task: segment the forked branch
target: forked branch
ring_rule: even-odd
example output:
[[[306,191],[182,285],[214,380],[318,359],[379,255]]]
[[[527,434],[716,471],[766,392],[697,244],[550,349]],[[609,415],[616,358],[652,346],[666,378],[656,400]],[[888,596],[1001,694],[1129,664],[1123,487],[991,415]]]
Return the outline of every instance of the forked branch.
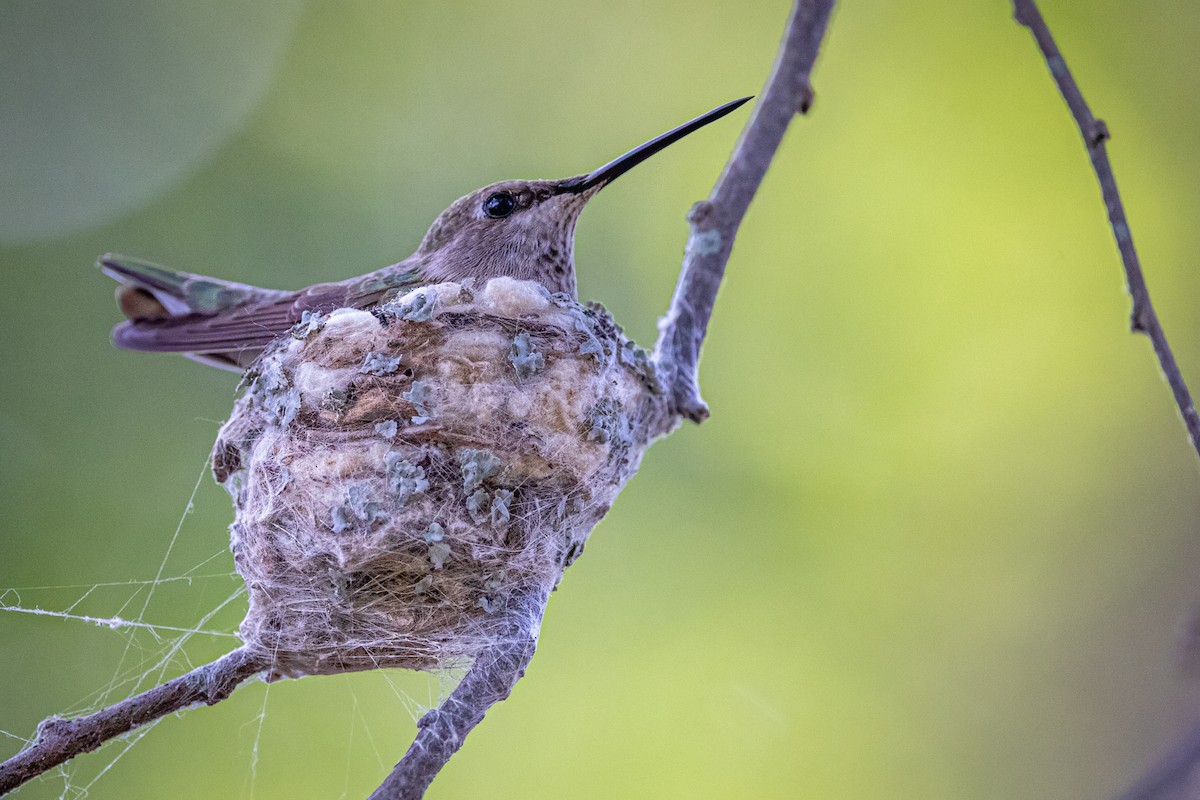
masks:
[[[418,732],[409,750],[369,800],[415,800],[422,797],[426,789],[442,768],[459,749],[472,729],[479,724],[491,706],[507,698],[515,684],[523,675],[536,647],[550,587],[534,587],[514,595],[506,612],[506,627],[499,639],[478,656],[465,677],[441,705],[425,714],[418,722]]]
[[[65,762],[75,756],[95,750],[108,741],[169,714],[200,704],[212,705],[227,698],[238,685],[268,666],[240,647],[219,659],[154,688],[89,715],[73,719],[51,717],[40,724],[34,741],[30,746],[0,765],[0,796],[11,791],[27,781]]]
[[[676,411],[694,422],[702,422],[710,413],[699,392],[697,369],[700,351],[722,278],[742,219],[759,187],[793,117],[808,112],[814,98],[810,77],[834,4],[834,0],[796,0],[776,61],[751,117],[707,200],[697,203],[688,215],[691,229],[681,272],[668,312],[659,322],[660,334],[653,357],[667,378]]]

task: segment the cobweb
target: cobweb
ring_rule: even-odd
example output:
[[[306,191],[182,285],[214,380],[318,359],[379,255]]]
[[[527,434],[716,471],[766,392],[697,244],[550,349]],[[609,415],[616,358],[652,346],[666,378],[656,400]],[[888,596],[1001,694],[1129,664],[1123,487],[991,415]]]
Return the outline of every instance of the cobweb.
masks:
[[[101,642],[89,667],[97,682],[87,693],[59,707],[41,709],[41,716],[85,716],[208,662],[241,644],[235,631],[246,610],[246,591],[241,579],[234,571],[224,532],[203,531],[204,538],[222,541],[220,549],[196,563],[185,565],[175,552],[203,482],[210,479],[207,459],[172,534],[167,538],[161,562],[152,576],[87,583],[10,587],[0,584],[0,616],[35,617],[37,625],[52,626],[62,624],[101,629],[116,641]],[[404,721],[414,722],[451,690],[462,673],[443,672],[419,676],[425,692],[413,685],[411,677],[380,670],[372,677],[349,675],[329,679],[321,691],[337,696],[340,721],[322,719],[316,723],[338,726],[345,753],[328,752],[315,768],[326,774],[345,768],[341,796],[349,798],[364,794],[363,787],[382,779],[401,753],[390,730],[385,742],[372,728],[381,715],[364,709],[378,704],[359,701],[364,683],[382,681],[398,702],[385,711],[396,723],[389,728],[403,728]],[[45,797],[66,800],[131,796],[112,773],[118,763],[127,768],[137,745],[153,734],[161,719],[106,744],[97,752],[84,754],[18,789],[13,798]],[[251,798],[261,789],[260,768],[271,763],[269,709],[274,685],[251,681],[238,692],[259,696],[241,704],[242,722],[234,721],[224,735],[237,738],[242,764],[222,764],[236,797]],[[29,745],[35,730],[10,730],[10,721],[0,718],[0,761]],[[179,772],[155,775],[156,793],[186,788],[188,776]],[[17,675],[50,667],[39,664],[36,650],[15,671]],[[274,764],[275,768],[296,772],[295,764]],[[214,765],[195,764],[196,773],[213,769]],[[154,764],[132,766],[154,774]],[[89,646],[79,656],[87,660]]]

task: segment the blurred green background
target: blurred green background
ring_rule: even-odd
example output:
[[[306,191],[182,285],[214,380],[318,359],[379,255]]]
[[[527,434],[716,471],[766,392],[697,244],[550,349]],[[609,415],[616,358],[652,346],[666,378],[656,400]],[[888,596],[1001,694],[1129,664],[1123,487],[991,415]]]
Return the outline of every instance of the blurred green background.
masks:
[[[435,785],[430,797],[1084,798],[1109,796],[1128,784],[1200,712],[1179,640],[1200,597],[1200,470],[1145,339],[1128,335],[1121,268],[1082,146],[1031,40],[1002,1],[904,4],[870,0],[840,7],[816,73],[817,106],[793,127],[740,233],[702,364],[712,419],[658,444],[553,599],[536,660],[510,701],[493,711]],[[407,256],[435,215],[457,196],[495,179],[575,175],[720,102],[760,90],[787,14],[786,2],[399,3],[15,1],[0,5],[0,311],[6,343],[0,392],[0,590],[4,604],[229,633],[240,619],[240,597],[205,619],[237,590],[227,549],[228,499],[203,472],[208,449],[234,395],[236,378],[177,358],[119,352],[108,344],[113,287],[90,265],[109,249],[243,282],[290,288],[364,272]],[[248,685],[220,706],[165,720],[129,749],[119,742],[17,792],[20,798],[364,797],[381,779],[449,680],[399,672]],[[1199,5],[1161,0],[1046,0],[1043,9],[1096,111],[1113,129],[1112,153],[1156,304],[1186,373],[1200,388],[1200,198]],[[583,214],[576,246],[582,298],[601,300],[647,345],[675,281],[690,203],[708,193],[746,114],[707,129],[627,175]],[[0,613],[0,755],[12,754],[45,714],[85,710],[158,680],[233,647],[229,637],[99,626],[8,611]]]

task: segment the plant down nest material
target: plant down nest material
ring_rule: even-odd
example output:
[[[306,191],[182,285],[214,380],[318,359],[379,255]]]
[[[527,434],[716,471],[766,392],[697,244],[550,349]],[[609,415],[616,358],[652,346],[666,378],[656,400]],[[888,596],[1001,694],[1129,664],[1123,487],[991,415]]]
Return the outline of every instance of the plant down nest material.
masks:
[[[251,606],[239,632],[247,647],[268,660],[278,677],[389,667],[428,669],[459,665],[494,640],[509,597],[532,585],[553,585],[581,551],[590,532],[638,466],[646,446],[676,425],[648,354],[627,339],[603,309],[549,293],[537,283],[498,277],[480,287],[448,283],[418,289],[372,311],[345,309],[307,317],[260,358],[213,452],[215,475],[233,495],[236,515],[231,528],[236,567],[248,587]]]

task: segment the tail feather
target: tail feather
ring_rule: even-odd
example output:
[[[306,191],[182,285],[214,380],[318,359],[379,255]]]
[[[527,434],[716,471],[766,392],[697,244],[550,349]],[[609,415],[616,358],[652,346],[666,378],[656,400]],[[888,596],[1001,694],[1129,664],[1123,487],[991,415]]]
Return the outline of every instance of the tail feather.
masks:
[[[128,319],[113,328],[112,341],[119,347],[132,350],[178,352],[203,363],[237,371],[247,367],[270,340],[289,327],[300,312],[292,309],[295,293],[269,290],[180,271],[169,270],[144,260],[107,253],[96,262],[101,271],[121,284],[117,292],[118,306]]]
[[[183,285],[186,280],[199,277],[184,273],[169,270],[144,260],[110,253],[102,256],[97,260],[97,265],[105,274],[123,284],[154,290],[165,291],[179,298],[183,298]]]
[[[205,363],[232,369],[244,368],[275,338],[285,333],[308,312],[326,313],[340,307],[369,308],[422,280],[416,269],[401,270],[399,265],[348,281],[318,284],[293,292],[270,290],[168,269],[137,259],[109,254],[98,259],[100,270],[120,283],[117,302],[128,319],[115,327],[112,334],[113,343],[124,349],[158,352],[178,352]]]
[[[164,307],[171,316],[182,316],[194,313],[213,314],[251,302],[257,302],[278,297],[284,293],[181,271],[170,270],[140,259],[113,254],[107,254],[98,259],[97,266],[107,275],[130,289],[147,292]]]

